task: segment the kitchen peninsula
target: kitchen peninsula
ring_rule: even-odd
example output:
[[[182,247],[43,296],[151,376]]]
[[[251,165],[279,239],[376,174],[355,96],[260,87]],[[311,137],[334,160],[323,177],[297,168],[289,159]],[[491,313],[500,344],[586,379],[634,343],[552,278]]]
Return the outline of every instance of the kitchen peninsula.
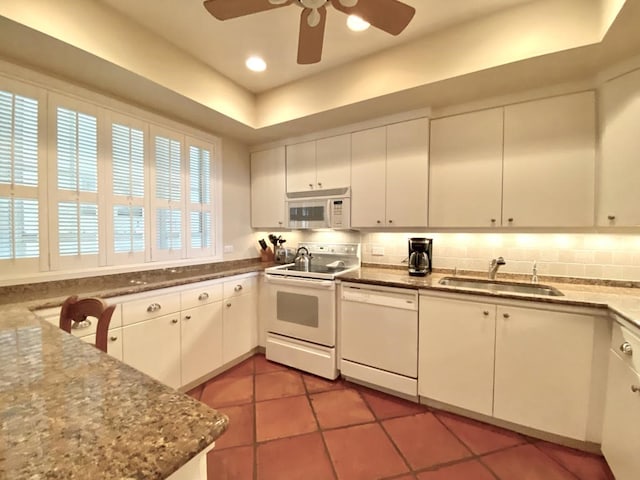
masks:
[[[10,479],[145,479],[189,480],[206,477],[206,454],[227,428],[228,417],[151,378],[37,317],[33,310],[45,306],[59,305],[63,296],[72,291],[85,295],[109,296],[224,277],[231,274],[255,271],[261,265],[251,262],[231,265],[227,262],[202,271],[192,269],[178,269],[136,274],[138,281],[133,282],[125,275],[37,285],[4,287],[0,299],[0,406],[2,418],[3,445],[0,451],[0,477]]]

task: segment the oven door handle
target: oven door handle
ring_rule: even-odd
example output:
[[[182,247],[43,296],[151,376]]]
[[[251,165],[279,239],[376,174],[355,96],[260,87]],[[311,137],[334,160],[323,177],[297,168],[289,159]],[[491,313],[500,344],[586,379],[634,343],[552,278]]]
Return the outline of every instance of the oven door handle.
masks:
[[[283,277],[266,274],[265,277],[265,282],[272,284],[290,286],[305,287],[323,289],[331,289],[335,288],[335,282],[331,280],[310,279],[298,277],[294,278],[290,277]]]

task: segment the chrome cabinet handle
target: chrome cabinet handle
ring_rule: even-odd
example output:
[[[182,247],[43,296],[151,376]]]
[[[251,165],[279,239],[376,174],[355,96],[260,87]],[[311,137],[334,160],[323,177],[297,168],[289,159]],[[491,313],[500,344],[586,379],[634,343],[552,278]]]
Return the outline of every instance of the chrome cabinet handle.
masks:
[[[503,316],[503,318],[508,319],[510,318],[510,314],[508,313],[504,313]]]
[[[178,319],[172,319],[171,322],[172,324],[176,324],[178,323]]]
[[[198,296],[198,300],[203,301],[209,299],[209,294],[205,292],[203,293],[202,293]]]
[[[234,287],[234,291],[237,292],[241,291],[243,288],[243,286],[239,284]]]
[[[118,337],[116,336],[110,336],[109,340],[113,342],[118,340]]]
[[[283,225],[283,222],[282,221],[278,221],[279,226],[280,225]]]
[[[231,307],[232,305],[230,302],[226,304],[227,307]]]
[[[313,189],[313,185],[314,184],[310,183],[308,184],[311,189]]]
[[[508,218],[508,222],[511,223],[514,221],[514,218]]]
[[[496,219],[495,218],[491,218],[491,223],[496,223]]]
[[[626,341],[622,343],[619,348],[621,352],[627,355],[631,356],[633,353],[633,349],[632,345],[628,342],[626,342]]]
[[[185,316],[186,321],[187,320],[190,320],[192,318],[191,315],[189,315]]]
[[[393,220],[388,220],[388,223],[391,223],[389,224],[393,223]]]
[[[483,313],[484,316],[488,316],[489,315],[489,311],[488,310],[484,310]]]
[[[322,183],[320,182],[318,182],[318,187],[322,188],[320,187],[322,187]]]
[[[147,312],[151,312],[150,313],[158,311],[161,309],[161,305],[157,303],[151,303],[147,308]]]
[[[74,330],[80,330],[85,329],[91,327],[92,323],[90,319],[86,318],[80,321],[73,321],[71,328]]]
[[[377,220],[376,223],[379,224],[382,222],[379,220]]]
[[[607,219],[611,221],[615,220],[616,216],[614,215],[609,215],[608,214]]]
[[[631,385],[631,391],[634,393],[640,393],[640,386],[638,385]]]

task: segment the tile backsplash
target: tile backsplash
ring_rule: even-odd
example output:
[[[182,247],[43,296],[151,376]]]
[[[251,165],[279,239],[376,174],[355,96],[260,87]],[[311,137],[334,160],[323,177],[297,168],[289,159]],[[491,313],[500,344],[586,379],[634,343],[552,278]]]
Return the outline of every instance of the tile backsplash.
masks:
[[[434,268],[441,268],[480,271],[487,271],[490,260],[502,255],[507,263],[499,271],[520,274],[530,274],[535,260],[538,265],[538,275],[545,275],[614,280],[640,281],[640,234],[560,234],[542,233],[538,234],[450,233],[385,233],[378,232],[361,234],[362,252],[362,261],[366,263],[401,264],[407,258],[407,239],[412,236],[434,238],[433,263]]]

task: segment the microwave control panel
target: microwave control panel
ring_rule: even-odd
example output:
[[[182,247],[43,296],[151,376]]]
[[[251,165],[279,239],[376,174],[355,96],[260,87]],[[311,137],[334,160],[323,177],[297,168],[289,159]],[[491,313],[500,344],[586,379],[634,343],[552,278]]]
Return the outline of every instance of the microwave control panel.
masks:
[[[331,227],[334,228],[349,228],[348,214],[349,216],[349,207],[347,199],[336,199],[334,200],[330,200],[330,205],[331,213],[330,211]]]

